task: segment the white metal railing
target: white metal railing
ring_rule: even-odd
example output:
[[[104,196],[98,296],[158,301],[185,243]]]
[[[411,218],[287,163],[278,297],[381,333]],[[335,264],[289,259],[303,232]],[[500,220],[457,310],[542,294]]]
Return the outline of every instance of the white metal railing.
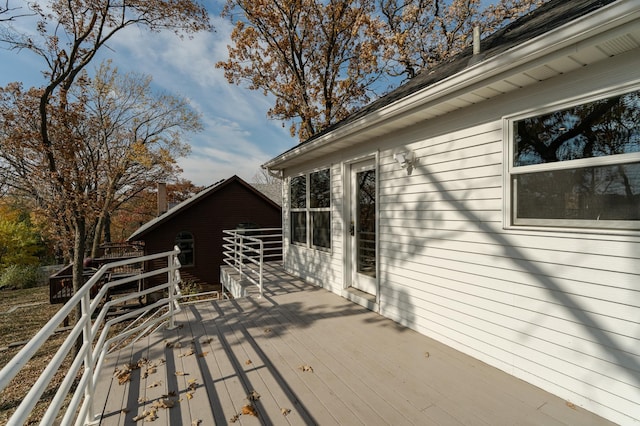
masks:
[[[245,278],[250,282],[258,287],[261,298],[263,290],[263,280],[264,262],[282,259],[282,232],[281,228],[261,228],[257,229],[245,229],[223,230],[223,258],[224,262],[240,274],[241,279]]]
[[[174,314],[180,310],[180,264],[178,260],[179,249],[175,247],[172,251],[109,263],[102,266],[32,339],[0,371],[0,392],[4,390],[44,343],[52,336],[60,323],[79,307],[81,312],[76,324],[8,422],[9,425],[23,425],[68,355],[73,349],[81,335],[82,346],[74,358],[40,423],[42,425],[51,425],[58,419],[63,426],[74,423],[78,425],[93,423],[98,419],[93,411],[93,396],[96,383],[106,355],[128,339],[130,344],[167,322],[170,329],[175,327]],[[113,269],[135,263],[155,260],[167,258],[167,266],[109,282],[103,285],[92,300],[90,296],[91,289],[103,281]],[[163,297],[156,302],[107,320],[107,314],[112,306],[156,292],[163,292]],[[122,295],[116,299],[110,300],[109,294],[123,285],[154,276],[164,277],[164,283],[147,289]],[[114,325],[129,320],[133,321],[115,336],[109,338],[109,331]],[[68,395],[72,396],[67,406],[63,406]],[[69,394],[75,383],[76,389]]]

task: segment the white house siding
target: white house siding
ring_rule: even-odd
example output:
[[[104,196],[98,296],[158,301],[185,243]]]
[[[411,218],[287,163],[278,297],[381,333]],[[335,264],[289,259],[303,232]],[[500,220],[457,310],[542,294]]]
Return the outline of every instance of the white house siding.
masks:
[[[504,157],[506,146],[502,118],[640,81],[640,51],[621,55],[419,124],[392,135],[376,138],[287,172],[287,176],[330,166],[332,173],[332,248],[331,253],[285,244],[285,265],[290,271],[339,294],[344,287],[344,264],[348,261],[343,250],[343,168],[356,158],[379,152],[379,313],[621,424],[640,424],[640,232],[621,233],[531,229],[504,229]],[[392,154],[409,150],[415,153],[417,160],[411,175],[397,165]],[[289,240],[287,201],[285,200],[285,243]]]
[[[380,153],[380,313],[621,424],[640,423],[640,233],[624,235],[601,232],[554,232],[503,228],[503,162],[505,145],[502,117],[584,95],[609,86],[640,79],[640,54],[627,55],[509,94],[426,123],[378,143],[385,148]],[[394,151],[413,150],[418,160],[410,176],[392,158]]]

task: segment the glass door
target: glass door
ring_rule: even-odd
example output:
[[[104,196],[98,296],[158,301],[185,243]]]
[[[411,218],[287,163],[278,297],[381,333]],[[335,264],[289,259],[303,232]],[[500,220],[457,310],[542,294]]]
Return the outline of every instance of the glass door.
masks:
[[[376,174],[373,161],[353,165],[351,175],[352,194],[351,217],[351,230],[352,286],[369,294],[376,294],[377,249],[376,244]]]

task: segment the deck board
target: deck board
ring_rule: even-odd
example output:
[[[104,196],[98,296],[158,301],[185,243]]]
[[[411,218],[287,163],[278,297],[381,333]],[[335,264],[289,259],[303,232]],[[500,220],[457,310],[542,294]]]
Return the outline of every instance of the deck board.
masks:
[[[155,424],[188,425],[199,420],[201,425],[220,424],[256,425],[261,424],[293,425],[308,424],[334,425],[347,424],[483,425],[506,424],[581,424],[606,425],[611,423],[586,411],[569,407],[563,400],[383,317],[334,294],[296,279],[277,269],[271,269],[263,297],[259,298],[254,294],[242,299],[204,302],[183,306],[177,317],[179,329],[158,331],[131,346],[111,355],[106,361],[96,396],[96,411],[104,410],[103,425],[133,424],[132,419],[164,395],[176,402],[172,409],[158,409]],[[130,383],[119,385],[112,377],[114,367],[143,357],[158,365],[154,373],[144,377],[144,369],[135,370]],[[239,415],[251,391],[259,393],[259,399],[251,401],[259,416]],[[308,365],[314,371],[302,371]]]

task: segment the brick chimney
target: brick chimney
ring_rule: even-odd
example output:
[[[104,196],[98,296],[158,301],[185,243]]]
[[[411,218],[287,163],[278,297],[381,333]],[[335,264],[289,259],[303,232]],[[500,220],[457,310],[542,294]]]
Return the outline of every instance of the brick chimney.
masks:
[[[165,182],[157,182],[157,216],[164,214],[168,209],[167,187]]]

